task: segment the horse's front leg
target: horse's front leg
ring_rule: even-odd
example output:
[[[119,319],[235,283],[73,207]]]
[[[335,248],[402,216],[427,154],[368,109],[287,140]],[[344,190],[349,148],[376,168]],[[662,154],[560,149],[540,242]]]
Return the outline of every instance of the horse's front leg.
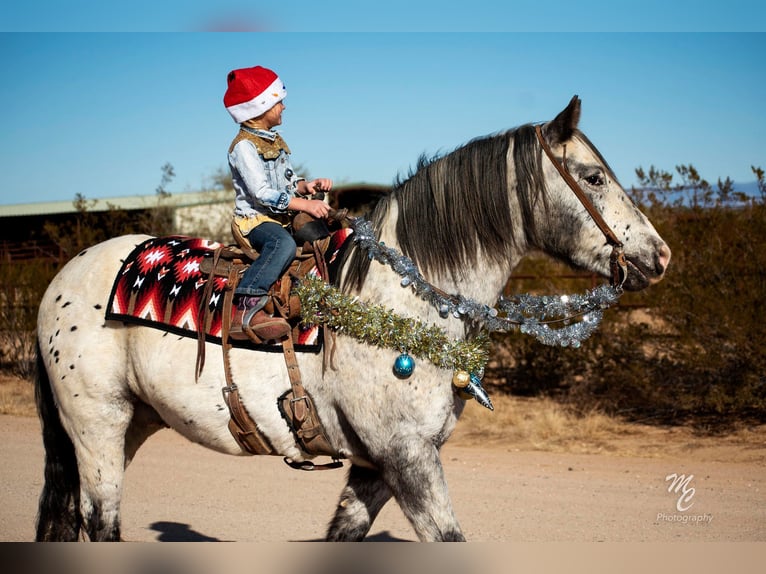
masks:
[[[334,517],[329,526],[326,541],[362,541],[370,529],[373,522],[384,505],[391,497],[391,491],[382,479],[379,471],[352,465],[349,472],[346,486],[343,491]]]
[[[411,523],[421,541],[466,541],[454,514],[438,450],[435,445],[420,437],[394,438],[389,442],[392,446],[382,463],[382,477],[391,490],[402,510]]]

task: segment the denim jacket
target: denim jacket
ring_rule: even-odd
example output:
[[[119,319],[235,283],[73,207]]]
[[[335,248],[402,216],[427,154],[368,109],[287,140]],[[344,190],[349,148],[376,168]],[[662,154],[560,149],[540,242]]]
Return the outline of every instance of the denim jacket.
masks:
[[[298,182],[304,179],[296,175],[289,161],[290,150],[278,134],[272,131],[248,128],[242,125],[240,132],[233,142],[228,155],[228,159],[235,191],[235,203],[234,216],[250,218],[265,215],[282,214],[287,210],[288,203],[295,193]]]

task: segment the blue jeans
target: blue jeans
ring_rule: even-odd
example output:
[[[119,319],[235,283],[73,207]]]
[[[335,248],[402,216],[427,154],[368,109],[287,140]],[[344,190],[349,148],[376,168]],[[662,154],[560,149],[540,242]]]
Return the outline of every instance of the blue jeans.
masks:
[[[254,249],[259,252],[259,256],[245,272],[235,291],[236,295],[257,296],[262,296],[267,294],[270,288],[281,276],[295,257],[296,251],[296,243],[290,233],[278,223],[265,222],[252,229],[247,238]]]

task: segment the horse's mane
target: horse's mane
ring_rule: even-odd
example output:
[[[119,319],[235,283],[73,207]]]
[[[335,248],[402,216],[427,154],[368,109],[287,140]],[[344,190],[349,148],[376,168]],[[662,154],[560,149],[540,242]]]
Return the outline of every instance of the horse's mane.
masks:
[[[540,149],[535,140],[534,127],[527,125],[508,131],[474,139],[446,155],[429,158],[421,156],[415,169],[404,179],[397,179],[390,194],[380,200],[372,213],[371,222],[375,230],[379,232],[395,200],[398,206],[398,218],[396,222],[396,236],[402,252],[413,260],[424,274],[435,273],[459,276],[469,271],[480,252],[499,262],[507,258],[510,249],[522,236],[525,241],[535,241],[532,213],[535,201],[542,196],[543,179],[540,167]],[[348,260],[342,287],[346,290],[360,289],[366,277],[371,260],[355,246],[346,256]],[[508,151],[512,139],[514,174],[508,174]],[[513,207],[509,185],[514,185],[519,204]],[[519,224],[523,229],[520,236]]]

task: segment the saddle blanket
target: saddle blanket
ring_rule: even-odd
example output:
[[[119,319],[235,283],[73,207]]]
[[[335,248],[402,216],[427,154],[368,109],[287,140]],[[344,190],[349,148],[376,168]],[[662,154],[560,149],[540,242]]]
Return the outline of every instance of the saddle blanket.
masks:
[[[151,238],[137,246],[124,262],[115,280],[104,318],[153,327],[184,336],[197,338],[206,306],[210,309],[208,324],[202,326],[208,341],[221,344],[223,300],[228,278],[216,276],[208,277],[200,271],[201,262],[207,257],[212,258],[220,243],[198,238],[179,236]],[[295,350],[318,351],[321,347],[321,331],[319,327],[300,325],[294,330]],[[326,255],[329,269],[333,269],[341,249],[351,233],[351,229],[341,229],[334,234]],[[213,283],[208,302],[204,300],[206,285],[211,279]],[[258,346],[270,349],[281,350],[281,344]],[[309,274],[321,276],[316,267]],[[254,347],[253,343],[245,342],[244,345]]]

